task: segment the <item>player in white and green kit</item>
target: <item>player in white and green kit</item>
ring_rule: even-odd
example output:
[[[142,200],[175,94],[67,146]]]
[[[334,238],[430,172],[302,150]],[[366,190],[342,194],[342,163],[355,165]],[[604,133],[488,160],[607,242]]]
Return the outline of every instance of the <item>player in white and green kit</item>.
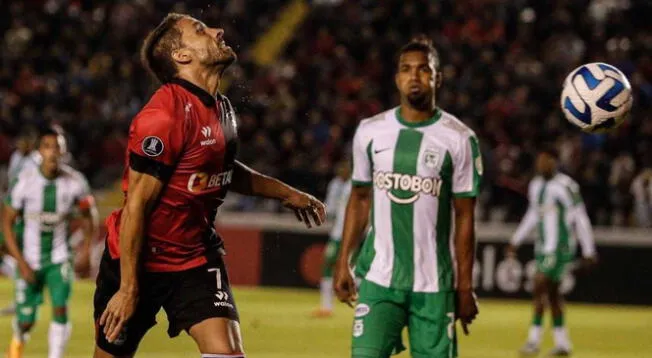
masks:
[[[515,257],[517,248],[534,227],[538,228],[538,239],[535,243],[535,254],[537,273],[535,277],[533,292],[534,315],[527,342],[521,350],[522,355],[538,355],[541,340],[543,315],[546,305],[550,305],[553,321],[553,335],[555,346],[549,356],[569,356],[573,349],[564,324],[564,315],[563,298],[559,290],[560,284],[570,262],[574,259],[577,239],[581,246],[585,265],[594,265],[596,253],[590,221],[586,212],[580,192],[579,186],[573,179],[557,170],[557,152],[553,147],[541,149],[536,160],[537,176],[530,182],[528,192],[529,208],[513,237],[507,251],[508,256]]]
[[[81,213],[83,220],[82,226],[86,239],[82,249],[79,264],[84,269],[89,265],[90,241],[97,227],[97,212],[86,180],[82,174],[60,163],[64,148],[63,139],[54,129],[47,129],[40,135],[38,149],[42,159],[40,165],[27,167],[21,170],[12,186],[6,199],[2,224],[9,254],[15,258],[18,266],[18,273],[15,285],[15,294],[17,317],[14,326],[14,335],[10,346],[8,358],[20,358],[28,333],[34,325],[38,306],[43,302],[43,292],[46,285],[49,292],[53,308],[53,318],[49,330],[49,358],[62,358],[70,332],[67,303],[70,294],[73,275],[72,254],[69,242],[69,224],[75,212]],[[20,216],[24,223],[23,235],[17,235],[13,225]]]
[[[11,186],[20,171],[25,168],[33,166],[37,166],[40,161],[40,156],[35,149],[37,135],[32,129],[26,129],[21,132],[16,139],[16,149],[11,155],[8,168],[7,183]],[[10,255],[6,255],[6,249],[4,243],[4,234],[0,229],[0,272],[6,276],[12,278],[15,276],[16,267],[14,259]],[[15,306],[13,302],[7,306],[0,309],[0,315],[10,315],[15,313]],[[18,233],[22,233],[22,220],[15,224],[14,230]],[[0,212],[2,212],[2,203],[0,203]]]
[[[333,303],[333,270],[335,266],[337,255],[339,251],[345,217],[346,208],[351,190],[351,170],[349,161],[341,161],[336,168],[336,175],[330,182],[328,186],[325,202],[329,219],[333,219],[334,223],[329,235],[329,239],[324,252],[324,261],[322,269],[322,277],[320,283],[320,295],[321,301],[320,308],[312,314],[315,317],[329,317],[332,315]]]
[[[419,37],[402,47],[395,80],[401,97],[400,106],[362,121],[355,134],[353,144],[353,187],[347,208],[342,245],[336,268],[335,289],[339,299],[350,304],[357,299],[353,328],[352,358],[385,358],[403,349],[401,334],[404,327],[408,328],[412,357],[423,358],[456,357],[455,319],[460,319],[465,330],[478,313],[472,286],[472,273],[474,258],[474,209],[482,172],[478,140],[473,132],[457,118],[435,106],[435,92],[442,82],[437,53],[429,40]],[[358,297],[349,258],[360,241],[369,219],[371,225],[357,261],[356,274],[363,278]]]

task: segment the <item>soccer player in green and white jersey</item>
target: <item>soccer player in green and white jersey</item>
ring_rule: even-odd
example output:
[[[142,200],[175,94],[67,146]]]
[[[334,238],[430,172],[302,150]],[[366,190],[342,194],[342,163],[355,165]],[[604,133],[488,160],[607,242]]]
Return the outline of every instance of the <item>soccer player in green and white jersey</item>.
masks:
[[[349,161],[341,161],[336,168],[336,175],[328,185],[326,198],[325,202],[329,219],[334,219],[334,223],[329,235],[329,239],[324,252],[324,261],[322,269],[322,277],[320,283],[320,293],[321,303],[320,308],[313,313],[313,317],[330,317],[332,314],[334,293],[333,295],[333,270],[335,266],[337,255],[339,251],[342,235],[347,205],[351,190],[351,170]]]
[[[452,115],[436,107],[435,92],[442,82],[438,55],[430,40],[420,35],[400,50],[395,82],[400,94],[400,106],[362,121],[356,131],[353,142],[353,186],[347,208],[342,245],[337,264],[334,286],[339,299],[351,305],[357,299],[353,328],[352,358],[385,358],[403,349],[400,333],[407,325],[412,357],[432,358],[457,356],[455,320],[460,319],[464,332],[478,313],[472,282],[475,243],[474,232],[474,211],[482,170],[478,141],[473,131]],[[357,260],[356,272],[362,279],[358,296],[349,258],[359,243],[369,220],[371,225]]]
[[[19,172],[26,167],[37,166],[40,161],[40,156],[35,149],[37,134],[29,128],[22,131],[16,139],[16,149],[11,155],[8,169],[7,182],[11,186]],[[6,255],[6,249],[4,243],[4,235],[0,229],[0,272],[6,276],[13,278],[15,274],[16,270],[15,260],[10,255]],[[11,302],[9,305],[0,309],[0,315],[12,315],[15,311],[15,305]],[[22,221],[15,224],[15,230],[21,233],[22,227]],[[2,203],[0,203],[0,214],[2,211]]]
[[[71,290],[73,271],[71,266],[72,254],[69,244],[69,223],[76,211],[81,213],[85,240],[79,261],[79,270],[85,270],[89,266],[91,238],[98,228],[97,211],[86,180],[82,174],[61,163],[64,145],[64,138],[53,128],[42,131],[37,148],[42,158],[40,165],[25,168],[20,172],[5,201],[5,211],[2,222],[8,253],[16,259],[19,273],[16,280],[15,298],[17,306],[17,316],[14,326],[14,334],[8,354],[8,358],[20,358],[27,335],[35,323],[37,308],[42,302],[43,289],[47,285],[53,308],[53,318],[49,330],[49,358],[62,358],[70,333],[67,303]],[[15,234],[14,223],[20,216],[24,222],[24,229],[21,236]]]
[[[570,356],[572,346],[564,325],[564,314],[563,297],[559,290],[561,280],[569,264],[575,256],[575,237],[580,243],[585,266],[593,266],[596,260],[596,252],[591,225],[582,200],[579,186],[573,179],[557,170],[557,152],[553,147],[540,150],[536,160],[537,176],[530,182],[528,191],[529,207],[512,239],[507,251],[507,257],[515,257],[517,248],[533,228],[538,225],[539,238],[535,243],[535,254],[537,273],[535,277],[533,292],[534,315],[527,342],[521,350],[522,355],[538,355],[542,332],[541,326],[546,303],[550,305],[553,321],[553,334],[555,345],[549,356]]]

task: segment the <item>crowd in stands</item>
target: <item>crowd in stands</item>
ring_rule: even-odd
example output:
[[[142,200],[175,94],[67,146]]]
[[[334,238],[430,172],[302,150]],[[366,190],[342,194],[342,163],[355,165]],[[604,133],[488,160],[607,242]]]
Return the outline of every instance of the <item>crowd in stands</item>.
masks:
[[[186,1],[176,6],[172,0],[104,1],[9,1],[9,12],[0,13],[0,69],[0,163],[6,162],[9,140],[22,126],[50,121],[59,123],[68,131],[78,167],[92,177],[93,186],[107,185],[120,174],[128,123],[154,88],[138,64],[138,47],[147,30],[171,9],[189,13],[226,28],[226,38],[240,54],[240,62],[230,70],[227,94],[239,112],[240,159],[258,169],[322,196],[336,163],[349,155],[351,138],[358,121],[399,103],[393,81],[397,51],[413,34],[424,33],[433,38],[441,58],[444,84],[437,96],[437,105],[459,117],[476,131],[481,142],[485,173],[481,206],[482,220],[518,221],[526,208],[526,187],[533,173],[533,160],[537,146],[554,142],[560,152],[562,169],[579,181],[592,222],[604,225],[627,225],[652,222],[652,48],[652,4],[636,0],[581,0],[567,1],[509,0],[439,1],[413,0],[312,1],[312,9],[277,62],[267,67],[255,66],[248,53],[249,45],[268,27],[282,7],[283,1],[244,0],[221,2]],[[567,73],[581,63],[597,61],[614,64],[629,77],[635,97],[632,117],[617,131],[604,135],[585,135],[565,122],[559,108],[560,86]],[[260,210],[259,202],[239,200],[236,209]]]

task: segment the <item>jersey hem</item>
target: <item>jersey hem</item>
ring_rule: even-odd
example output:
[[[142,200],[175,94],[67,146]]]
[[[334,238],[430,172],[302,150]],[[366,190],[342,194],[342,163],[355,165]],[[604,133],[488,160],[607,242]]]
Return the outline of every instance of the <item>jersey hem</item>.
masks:
[[[473,190],[475,191],[457,193],[453,193],[453,196],[457,198],[467,198],[476,197],[478,196],[478,192],[477,190]]]
[[[352,180],[352,185],[355,186],[371,186],[372,184],[372,182],[370,181],[360,181]]]

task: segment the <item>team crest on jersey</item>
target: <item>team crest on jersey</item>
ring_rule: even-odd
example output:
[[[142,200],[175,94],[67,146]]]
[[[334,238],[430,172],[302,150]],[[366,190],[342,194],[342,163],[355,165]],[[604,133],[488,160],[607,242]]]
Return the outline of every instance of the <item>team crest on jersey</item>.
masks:
[[[439,151],[434,149],[429,148],[425,150],[423,158],[424,164],[427,168],[431,169],[435,169],[438,167],[440,159],[440,153]]]
[[[143,140],[142,145],[142,151],[147,155],[151,157],[155,157],[161,155],[164,149],[164,145],[162,140],[158,137],[154,136],[148,136]]]

